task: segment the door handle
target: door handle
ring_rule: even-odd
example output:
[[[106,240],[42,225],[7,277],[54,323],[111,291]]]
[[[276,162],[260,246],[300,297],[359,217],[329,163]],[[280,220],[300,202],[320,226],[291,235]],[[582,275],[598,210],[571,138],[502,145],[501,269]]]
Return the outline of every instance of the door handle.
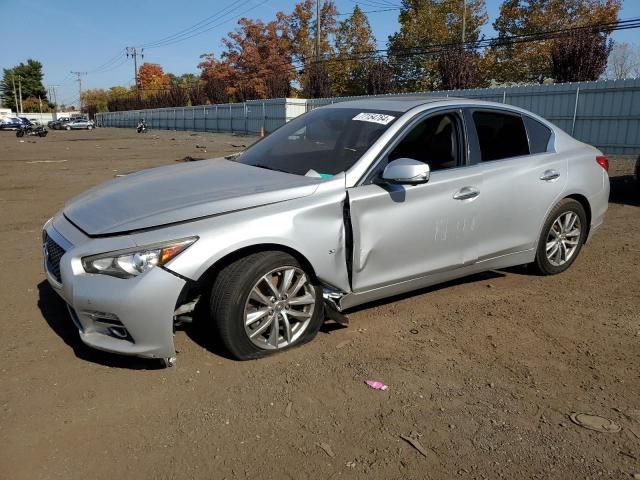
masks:
[[[464,187],[454,194],[453,198],[457,200],[463,200],[472,199],[480,195],[480,191],[472,187]]]
[[[560,173],[556,170],[552,169],[551,169],[544,171],[544,172],[540,178],[540,180],[547,181],[553,181],[560,177]]]

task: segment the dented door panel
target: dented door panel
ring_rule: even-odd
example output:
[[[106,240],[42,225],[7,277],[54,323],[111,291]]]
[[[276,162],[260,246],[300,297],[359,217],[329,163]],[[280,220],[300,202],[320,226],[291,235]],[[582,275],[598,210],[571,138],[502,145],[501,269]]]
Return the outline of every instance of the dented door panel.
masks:
[[[368,184],[349,189],[349,197],[353,235],[353,260],[352,283],[355,292],[371,289],[475,262],[476,254],[472,246],[473,235],[478,226],[477,198],[457,200],[453,197],[464,187],[472,187],[482,191],[482,176],[465,167],[444,171],[434,172],[427,183],[415,186],[386,185]]]

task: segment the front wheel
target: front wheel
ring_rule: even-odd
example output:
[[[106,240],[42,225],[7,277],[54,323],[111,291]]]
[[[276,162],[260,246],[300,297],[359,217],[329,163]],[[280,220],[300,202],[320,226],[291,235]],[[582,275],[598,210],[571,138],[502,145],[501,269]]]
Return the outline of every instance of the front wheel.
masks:
[[[24,132],[23,130],[17,130],[16,132],[16,136],[19,137],[23,137],[25,133]]]
[[[551,275],[560,273],[568,269],[575,260],[578,255],[585,240],[588,226],[585,210],[581,203],[573,199],[567,198],[559,202],[551,211],[544,225],[539,239],[535,262],[536,269],[543,275]]]
[[[323,318],[322,291],[311,274],[305,270],[295,258],[283,252],[269,251],[252,254],[229,265],[220,271],[213,285],[211,295],[211,315],[223,344],[234,357],[241,360],[256,358],[304,343],[312,339],[320,328]]]

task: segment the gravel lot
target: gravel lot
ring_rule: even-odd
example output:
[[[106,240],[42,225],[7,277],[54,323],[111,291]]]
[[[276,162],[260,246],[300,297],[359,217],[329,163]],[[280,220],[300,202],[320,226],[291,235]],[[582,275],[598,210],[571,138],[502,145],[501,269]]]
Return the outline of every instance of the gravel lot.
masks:
[[[539,277],[522,268],[487,273],[352,310],[349,329],[324,329],[310,345],[258,361],[238,362],[204,348],[198,336],[188,329],[177,333],[178,365],[171,369],[157,369],[157,363],[99,353],[82,346],[65,312],[64,306],[44,281],[41,265],[40,227],[68,198],[113,175],[174,162],[185,157],[205,158],[237,151],[254,139],[230,135],[160,131],[138,136],[133,130],[99,129],[94,131],[52,132],[45,138],[26,137],[21,143],[12,132],[0,132],[0,280],[3,311],[0,356],[0,477],[9,479],[222,478],[300,479],[331,478],[430,479],[580,479],[591,478],[632,479],[640,470],[640,192],[630,179],[634,159],[612,159],[612,200],[605,223],[568,272],[554,277]],[[619,433],[601,433],[576,426],[567,416],[574,411],[602,415],[623,427]],[[384,393],[366,387],[364,380],[378,379],[390,385]],[[423,454],[399,436],[413,433],[423,447]]]

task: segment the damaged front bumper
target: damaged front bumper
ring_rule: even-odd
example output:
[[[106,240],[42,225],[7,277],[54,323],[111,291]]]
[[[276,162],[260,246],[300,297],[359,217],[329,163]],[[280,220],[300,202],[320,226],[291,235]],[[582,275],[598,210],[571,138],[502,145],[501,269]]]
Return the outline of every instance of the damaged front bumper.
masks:
[[[78,329],[81,340],[88,346],[105,351],[148,358],[159,358],[167,361],[175,356],[173,324],[176,301],[185,284],[185,280],[158,266],[134,278],[122,279],[104,275],[89,274],[84,271],[81,261],[85,249],[76,247],[48,222],[44,230],[44,265],[48,281],[54,290],[67,303],[72,320]]]

